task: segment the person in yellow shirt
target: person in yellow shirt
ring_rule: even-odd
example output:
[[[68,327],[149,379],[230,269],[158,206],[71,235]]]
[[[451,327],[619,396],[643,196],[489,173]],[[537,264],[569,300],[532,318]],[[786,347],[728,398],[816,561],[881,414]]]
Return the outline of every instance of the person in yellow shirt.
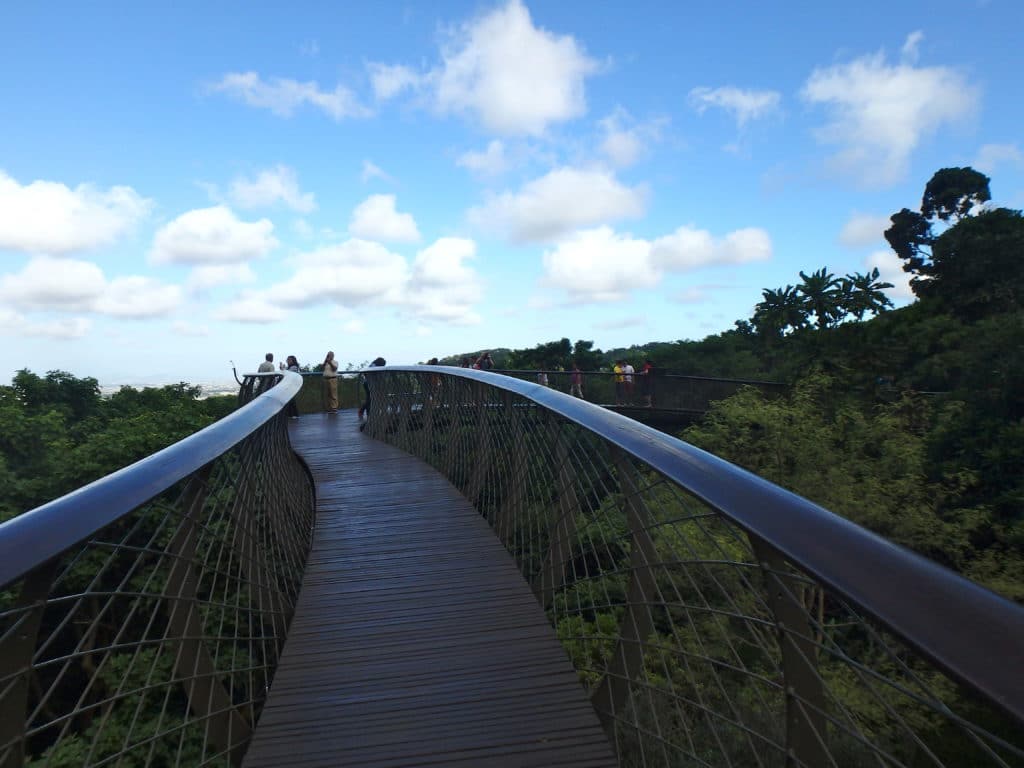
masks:
[[[621,406],[623,402],[625,383],[624,367],[621,360],[615,362],[613,367],[614,379],[616,406]]]

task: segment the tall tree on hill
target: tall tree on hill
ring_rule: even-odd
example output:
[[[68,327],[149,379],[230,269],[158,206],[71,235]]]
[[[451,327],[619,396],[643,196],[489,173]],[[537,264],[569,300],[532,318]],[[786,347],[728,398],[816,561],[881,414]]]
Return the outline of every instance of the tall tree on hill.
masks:
[[[923,299],[932,299],[943,310],[972,321],[989,314],[1018,311],[1024,304],[1024,271],[1020,262],[1024,254],[1024,219],[1019,211],[1002,208],[986,210],[981,206],[991,199],[988,177],[970,168],[946,168],[937,172],[927,184],[919,213],[904,209],[891,217],[892,225],[885,233],[886,238],[904,264],[904,270],[914,275],[911,284],[914,294]],[[937,234],[936,229],[953,223]]]
[[[763,300],[756,305],[751,324],[761,336],[776,337],[783,335],[788,329],[796,330],[806,327],[807,317],[803,300],[797,289],[790,285],[783,288],[762,290]]]
[[[862,320],[865,314],[877,314],[894,306],[890,298],[883,291],[894,287],[891,283],[879,281],[880,274],[878,268],[874,268],[871,272],[864,274],[853,272],[840,280],[842,295],[841,304],[843,309],[846,313],[851,314],[858,320]]]
[[[837,323],[846,313],[842,306],[843,292],[841,281],[832,274],[828,272],[826,268],[822,268],[807,275],[802,271],[798,272],[803,282],[796,289],[801,296],[807,316],[814,314],[819,330]]]

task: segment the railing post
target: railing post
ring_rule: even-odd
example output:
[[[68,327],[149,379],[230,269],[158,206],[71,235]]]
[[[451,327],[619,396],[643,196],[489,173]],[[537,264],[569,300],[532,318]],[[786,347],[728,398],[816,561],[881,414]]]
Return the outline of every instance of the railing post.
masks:
[[[509,433],[510,439],[508,447],[513,453],[509,468],[509,474],[501,505],[497,512],[493,523],[494,529],[502,543],[511,550],[510,541],[518,517],[522,514],[528,479],[528,450],[525,444],[522,420],[527,416],[515,412],[513,394],[505,391],[504,396],[503,410],[510,426]]]
[[[183,679],[190,708],[196,716],[204,721],[207,738],[223,752],[229,753],[232,765],[239,765],[251,735],[251,727],[234,707],[231,695],[220,682],[215,663],[202,639],[205,635],[197,603],[198,578],[193,567],[199,528],[198,524],[206,498],[208,479],[211,467],[207,465],[193,476],[185,491],[182,521],[167,551],[173,561],[164,591],[170,605],[166,639],[178,645],[174,675]]]
[[[543,608],[551,604],[555,592],[564,582],[566,564],[571,554],[572,542],[576,535],[576,517],[579,510],[579,502],[576,493],[576,475],[571,465],[571,455],[572,435],[567,423],[558,432],[555,463],[558,475],[557,508],[554,521],[549,530],[549,545],[542,566],[533,583],[533,590]]]
[[[615,730],[618,712],[622,710],[629,695],[631,683],[637,680],[643,667],[645,645],[655,629],[650,606],[658,601],[653,565],[658,560],[656,548],[648,530],[649,514],[640,496],[637,472],[628,455],[616,447],[610,447],[611,457],[616,467],[631,540],[630,575],[626,609],[619,629],[619,639],[600,684],[592,696],[592,702],[610,740],[617,745]]]
[[[748,533],[753,552],[760,565],[764,579],[769,606],[775,618],[779,645],[781,650],[786,706],[786,722],[787,766],[824,766],[833,764],[827,744],[827,727],[825,715],[825,700],[822,681],[817,669],[817,655],[806,611],[795,596],[796,580],[788,576],[784,559],[777,551],[761,538]]]
[[[474,383],[473,390],[475,397],[475,404],[477,409],[475,430],[476,436],[476,443],[473,455],[474,466],[470,481],[467,497],[473,505],[479,509],[478,498],[483,488],[483,484],[490,469],[492,458],[491,442],[488,428],[487,409],[485,401],[485,388],[483,384]]]
[[[48,596],[52,588],[58,565],[58,558],[53,558],[25,575],[17,606],[25,611],[0,639],[0,675],[4,679],[0,684],[0,768],[20,768],[25,764],[27,755],[25,737],[32,663],[38,640],[38,635]]]

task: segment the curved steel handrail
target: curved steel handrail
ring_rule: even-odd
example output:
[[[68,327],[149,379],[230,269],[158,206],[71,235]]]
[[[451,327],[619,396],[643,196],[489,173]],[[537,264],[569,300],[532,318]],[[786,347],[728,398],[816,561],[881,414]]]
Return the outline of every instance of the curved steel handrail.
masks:
[[[249,435],[279,412],[302,386],[302,376],[284,371],[249,376],[276,377],[281,381],[254,400],[206,428],[154,454],[57,499],[0,524],[0,588],[11,583],[35,567],[58,555],[198,470]]]
[[[402,372],[422,375],[439,372],[473,380],[522,396],[588,429],[694,494],[748,532],[768,542],[797,566],[855,604],[953,676],[982,693],[1024,722],[1024,691],[1019,674],[1005,668],[1005,660],[1018,658],[1024,643],[1024,608],[783,488],[700,449],[619,414],[543,386],[494,373],[448,366],[394,366],[364,370],[367,375]]]

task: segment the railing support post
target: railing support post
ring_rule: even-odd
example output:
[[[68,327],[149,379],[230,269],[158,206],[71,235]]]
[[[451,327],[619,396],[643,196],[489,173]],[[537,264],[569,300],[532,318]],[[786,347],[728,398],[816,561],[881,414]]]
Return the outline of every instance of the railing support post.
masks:
[[[610,740],[616,745],[615,728],[618,716],[629,696],[631,682],[638,680],[643,664],[645,645],[655,629],[650,606],[657,601],[657,588],[652,567],[657,561],[656,549],[648,530],[649,514],[639,494],[638,475],[628,456],[619,448],[611,447],[611,457],[616,467],[631,539],[630,576],[626,608],[619,631],[619,639],[602,680],[592,696],[592,702]]]
[[[37,644],[39,631],[48,596],[57,572],[58,558],[54,558],[25,575],[17,606],[25,610],[20,617],[0,639],[0,675],[4,679],[0,686],[0,768],[21,768],[25,763],[27,753],[25,740],[28,700],[33,657]]]
[[[542,566],[533,583],[533,590],[542,607],[547,607],[552,603],[555,591],[564,583],[566,566],[571,554],[572,542],[576,535],[576,517],[580,507],[576,491],[576,475],[570,463],[572,434],[566,423],[557,433],[556,466],[558,474],[557,507],[556,516],[549,530],[549,545]]]
[[[787,766],[824,766],[833,764],[827,745],[827,727],[825,715],[825,700],[822,681],[817,669],[817,654],[806,612],[796,597],[796,580],[787,576],[786,564],[780,553],[762,539],[752,534],[747,534],[754,554],[760,564],[764,579],[769,606],[775,618],[779,645],[781,650],[786,702],[786,722]]]
[[[234,707],[231,696],[220,682],[216,666],[202,639],[205,635],[197,603],[198,579],[193,566],[199,529],[198,523],[208,490],[206,486],[211,467],[207,465],[193,476],[186,489],[181,523],[168,549],[168,553],[173,560],[164,593],[170,605],[167,640],[178,645],[175,663],[175,676],[183,678],[190,708],[197,717],[204,720],[207,737],[222,751],[229,753],[232,764],[239,765],[251,735],[251,727]]]

